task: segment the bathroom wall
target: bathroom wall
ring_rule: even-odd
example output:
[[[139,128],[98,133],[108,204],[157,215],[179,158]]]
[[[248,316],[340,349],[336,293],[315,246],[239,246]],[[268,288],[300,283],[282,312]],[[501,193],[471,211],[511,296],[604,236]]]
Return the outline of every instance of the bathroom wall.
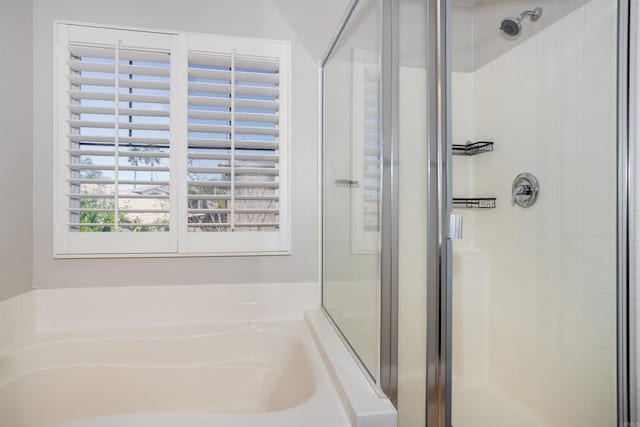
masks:
[[[452,71],[457,72],[472,72],[474,69],[473,20],[474,9],[469,7],[459,7],[454,4],[452,8],[451,17],[452,21],[451,26],[456,30],[451,33],[452,52],[453,52],[451,59],[452,63]]]
[[[315,1],[237,0],[194,0],[184,3],[167,0],[114,0],[107,2],[90,2],[79,0],[34,0],[34,109],[34,211],[39,213],[34,225],[34,251],[33,284],[35,288],[83,287],[96,286],[281,282],[318,282],[317,223],[317,61],[326,47],[346,7],[346,0]],[[110,24],[272,38],[292,41],[291,175],[292,191],[292,254],[287,256],[190,258],[84,259],[52,259],[52,227],[52,109],[53,19],[61,19]]]
[[[0,255],[0,301],[30,290],[32,283],[32,214],[34,220],[39,221],[46,217],[33,214],[32,205],[32,120],[32,8],[30,2],[21,0],[3,0],[0,16],[0,54],[5,62],[0,73],[0,137],[3,153],[0,157],[0,202]]]
[[[454,48],[456,35],[468,31],[472,32],[472,54],[473,70],[477,69],[498,57],[515,46],[524,42],[577,8],[585,4],[589,0],[453,0],[454,8],[453,20],[454,32]],[[514,39],[502,34],[497,31],[502,20],[507,17],[518,17],[524,10],[531,10],[538,6],[543,9],[542,18],[533,23],[526,17],[520,36]],[[455,9],[466,9],[471,17],[471,24],[466,27],[459,26],[456,20]],[[455,67],[460,60],[455,53],[453,62],[454,71],[466,71]],[[458,13],[460,19],[465,13]]]
[[[471,139],[495,141],[495,151],[472,158],[456,186],[469,182],[463,174],[471,174],[471,190],[477,194],[494,194],[497,198],[497,209],[472,212],[473,235],[466,236],[462,246],[484,256],[485,283],[453,282],[461,302],[473,295],[475,302],[462,314],[484,320],[484,328],[472,323],[478,330],[465,336],[467,345],[477,349],[463,363],[485,364],[486,379],[474,377],[474,384],[498,389],[522,404],[525,409],[544,420],[536,425],[601,427],[615,424],[615,97],[615,32],[616,12],[610,0],[592,0],[471,73],[471,85],[473,120]],[[528,210],[510,205],[512,179],[520,172],[531,172],[539,178],[541,190],[538,202]],[[454,378],[465,380],[465,375],[454,371]],[[468,359],[474,354],[485,359]],[[454,369],[457,356],[454,341]]]

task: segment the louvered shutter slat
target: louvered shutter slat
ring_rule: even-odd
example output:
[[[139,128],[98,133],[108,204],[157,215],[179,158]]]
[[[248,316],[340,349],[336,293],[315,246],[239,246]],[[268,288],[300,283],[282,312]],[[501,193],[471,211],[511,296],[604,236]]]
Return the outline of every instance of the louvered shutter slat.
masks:
[[[119,137],[120,145],[145,145],[149,146],[160,145],[166,146],[169,145],[169,138],[143,137],[135,137]],[[115,137],[113,136],[90,135],[74,134],[69,134],[68,137],[71,142],[87,143],[92,142],[110,145],[115,145]]]
[[[169,124],[136,122],[118,122],[118,126],[120,129],[143,130],[162,130],[169,131]],[[90,128],[113,129],[115,128],[116,122],[81,120],[70,120],[68,121],[72,128]]]
[[[167,109],[120,108],[118,113],[122,116],[154,117],[169,117],[169,110]],[[68,111],[73,114],[88,114],[112,116],[115,116],[115,108],[105,107],[98,107],[74,104],[67,105]]]
[[[168,77],[170,74],[169,67],[153,66],[119,65],[119,70],[120,74],[142,75],[151,76],[164,76]],[[76,60],[70,60],[69,62],[70,70],[78,72],[88,72],[113,73],[115,69],[114,64]]]
[[[67,193],[67,197],[72,199],[89,198],[96,199],[115,198],[115,195],[90,194]],[[126,199],[168,199],[170,195],[156,195],[134,194],[130,194],[126,196]]]
[[[139,80],[127,79],[119,79],[119,87],[129,88],[150,89],[169,90],[169,82],[167,81]],[[103,87],[115,87],[115,79],[92,77],[70,76],[69,81],[74,85],[100,86]]]
[[[272,84],[279,84],[279,78],[278,74],[274,73],[273,74],[267,73],[258,73],[244,72],[240,71],[235,74],[237,82],[251,83]]]
[[[123,102],[157,104],[169,104],[170,100],[168,96],[167,96],[136,94],[119,94],[119,101]],[[97,92],[78,90],[69,90],[68,93],[72,100],[94,100],[115,101],[115,93]]]
[[[229,98],[217,97],[195,96],[188,96],[189,106],[219,107],[223,107],[230,108],[231,104],[231,100]]]

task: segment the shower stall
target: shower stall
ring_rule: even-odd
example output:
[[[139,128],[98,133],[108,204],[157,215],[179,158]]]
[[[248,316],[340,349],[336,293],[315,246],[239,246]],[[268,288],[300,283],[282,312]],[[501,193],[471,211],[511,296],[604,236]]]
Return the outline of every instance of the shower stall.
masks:
[[[380,395],[388,397],[397,408],[399,427],[606,426],[636,425],[634,250],[635,217],[633,120],[634,96],[636,2],[626,0],[353,0],[320,65],[322,130],[322,302],[324,310]]]

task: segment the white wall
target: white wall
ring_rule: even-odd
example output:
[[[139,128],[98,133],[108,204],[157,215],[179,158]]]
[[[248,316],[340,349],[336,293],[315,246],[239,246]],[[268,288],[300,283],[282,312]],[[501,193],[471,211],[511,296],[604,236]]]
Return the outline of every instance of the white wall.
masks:
[[[477,334],[467,339],[487,339],[489,347],[485,360],[488,371],[487,385],[495,386],[552,426],[602,426],[615,424],[615,126],[615,11],[610,0],[592,0],[557,22],[493,60],[473,73],[473,139],[495,141],[495,151],[472,158],[472,190],[476,193],[497,195],[497,209],[473,212],[473,235],[467,245],[486,257],[487,280],[480,298],[488,297],[487,337]],[[541,192],[537,203],[529,209],[510,206],[512,180],[520,172],[531,172],[540,179]],[[468,283],[459,283],[458,293],[472,295],[479,290]],[[484,304],[473,304],[475,310],[483,310]],[[478,349],[485,348],[474,341]]]
[[[486,0],[472,1],[468,3],[458,0],[453,3],[468,7],[454,7],[453,12],[453,70],[468,72],[478,69],[514,47],[524,42],[579,7],[585,4],[588,0]],[[520,35],[515,38],[508,37],[498,30],[502,20],[507,17],[518,17],[524,10],[530,10],[540,6],[543,10],[540,20],[533,22],[527,18],[523,21]],[[468,37],[468,41],[464,42],[464,37]]]
[[[33,283],[35,288],[82,287],[98,286],[277,282],[317,282],[317,78],[316,64],[342,16],[346,1],[336,0],[319,2],[308,0],[293,1],[249,0],[191,0],[180,2],[172,0],[113,0],[106,2],[75,0],[34,0],[34,148],[34,209],[38,214],[34,226],[34,250]],[[292,41],[292,78],[291,141],[292,163],[291,171],[292,195],[292,256],[191,258],[169,259],[113,259],[65,260],[52,258],[52,103],[52,46],[53,22],[55,18],[99,23],[262,37]]]
[[[30,2],[21,0],[2,0],[0,18],[0,53],[4,62],[0,75],[0,140],[3,150],[0,160],[0,205],[4,208],[0,209],[0,301],[31,289],[32,281],[32,172],[32,56],[31,52],[32,34],[32,10]],[[35,214],[34,219],[39,220],[44,217]]]
[[[473,33],[474,29],[473,20],[475,9],[470,7],[458,7],[454,4],[452,8],[451,15],[452,20],[451,25],[453,29],[451,33],[452,53],[451,59],[452,63],[451,66],[453,72],[461,72],[468,73],[474,71],[474,56]]]

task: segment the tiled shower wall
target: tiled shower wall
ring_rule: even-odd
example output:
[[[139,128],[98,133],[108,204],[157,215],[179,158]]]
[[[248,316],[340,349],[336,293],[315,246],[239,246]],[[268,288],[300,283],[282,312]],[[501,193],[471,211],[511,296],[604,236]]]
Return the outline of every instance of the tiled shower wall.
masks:
[[[486,383],[504,391],[553,426],[602,426],[615,424],[615,126],[615,11],[610,0],[592,0],[573,12],[473,73],[467,86],[473,98],[471,135],[463,139],[495,141],[495,151],[472,158],[465,164],[454,162],[454,180],[461,189],[467,181],[473,194],[497,196],[497,209],[473,212],[472,231],[456,249],[458,255],[472,252],[486,256],[486,281],[482,295],[486,297],[485,326],[465,340],[487,341],[471,343],[478,349],[486,349],[485,360],[475,360],[472,366],[483,365],[487,369]],[[541,190],[538,202],[528,210],[510,204],[512,180],[520,172],[531,172],[539,178]],[[478,290],[467,290],[464,282],[458,284],[461,295]]]

